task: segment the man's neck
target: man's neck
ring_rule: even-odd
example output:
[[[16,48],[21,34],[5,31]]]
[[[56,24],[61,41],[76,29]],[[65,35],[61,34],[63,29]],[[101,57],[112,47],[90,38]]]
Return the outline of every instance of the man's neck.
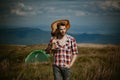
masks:
[[[67,34],[63,35],[58,35],[58,39],[63,39],[66,35]]]

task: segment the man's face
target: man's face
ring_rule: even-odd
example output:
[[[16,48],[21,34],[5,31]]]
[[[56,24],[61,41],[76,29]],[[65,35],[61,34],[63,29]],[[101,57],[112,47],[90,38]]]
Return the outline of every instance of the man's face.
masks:
[[[60,35],[64,36],[66,33],[66,27],[64,26],[60,26],[59,31]]]

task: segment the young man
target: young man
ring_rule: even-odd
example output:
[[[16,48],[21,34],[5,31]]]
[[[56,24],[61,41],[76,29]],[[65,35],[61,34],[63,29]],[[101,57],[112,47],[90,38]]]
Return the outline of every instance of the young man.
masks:
[[[54,80],[70,80],[70,69],[73,65],[73,64],[75,61],[77,57],[78,52],[75,38],[74,38],[71,36],[66,34],[67,31],[70,27],[69,21],[67,20],[57,20],[59,21],[55,21],[51,26],[52,30],[51,35],[52,33],[52,37],[51,39],[47,49],[45,50],[49,52],[51,52],[52,50],[53,56],[53,68]]]

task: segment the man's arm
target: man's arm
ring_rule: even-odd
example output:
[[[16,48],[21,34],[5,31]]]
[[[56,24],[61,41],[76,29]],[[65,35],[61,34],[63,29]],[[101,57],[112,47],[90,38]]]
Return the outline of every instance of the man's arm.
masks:
[[[71,68],[75,62],[77,58],[77,54],[73,55],[73,57],[71,62],[68,66],[66,63],[65,67],[67,68]]]
[[[70,62],[69,68],[72,67],[77,58],[78,52],[76,40],[73,38],[71,44],[73,45],[71,47],[73,56],[72,59],[71,64]]]
[[[51,54],[52,48],[51,50],[51,45],[50,42],[45,50],[47,54]]]
[[[51,53],[52,51],[52,50],[56,49],[56,38],[52,38],[50,41],[50,42],[45,50],[47,53]]]
[[[77,58],[77,54],[76,54],[72,56],[74,57],[73,58],[71,64],[70,63],[69,67],[72,67]]]

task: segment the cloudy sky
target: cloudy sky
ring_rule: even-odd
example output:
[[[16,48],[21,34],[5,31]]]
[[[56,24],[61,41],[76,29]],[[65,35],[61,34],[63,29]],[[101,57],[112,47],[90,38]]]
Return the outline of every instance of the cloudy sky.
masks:
[[[20,27],[32,27],[39,28],[45,30],[51,30],[50,26],[53,21],[61,19],[66,19],[70,20],[71,26],[70,30],[68,31],[70,32],[77,33],[75,32],[86,33],[100,33],[104,34],[113,33],[120,33],[119,31],[120,29],[120,0],[1,0],[0,5],[0,25],[1,29],[3,27],[15,28]]]

